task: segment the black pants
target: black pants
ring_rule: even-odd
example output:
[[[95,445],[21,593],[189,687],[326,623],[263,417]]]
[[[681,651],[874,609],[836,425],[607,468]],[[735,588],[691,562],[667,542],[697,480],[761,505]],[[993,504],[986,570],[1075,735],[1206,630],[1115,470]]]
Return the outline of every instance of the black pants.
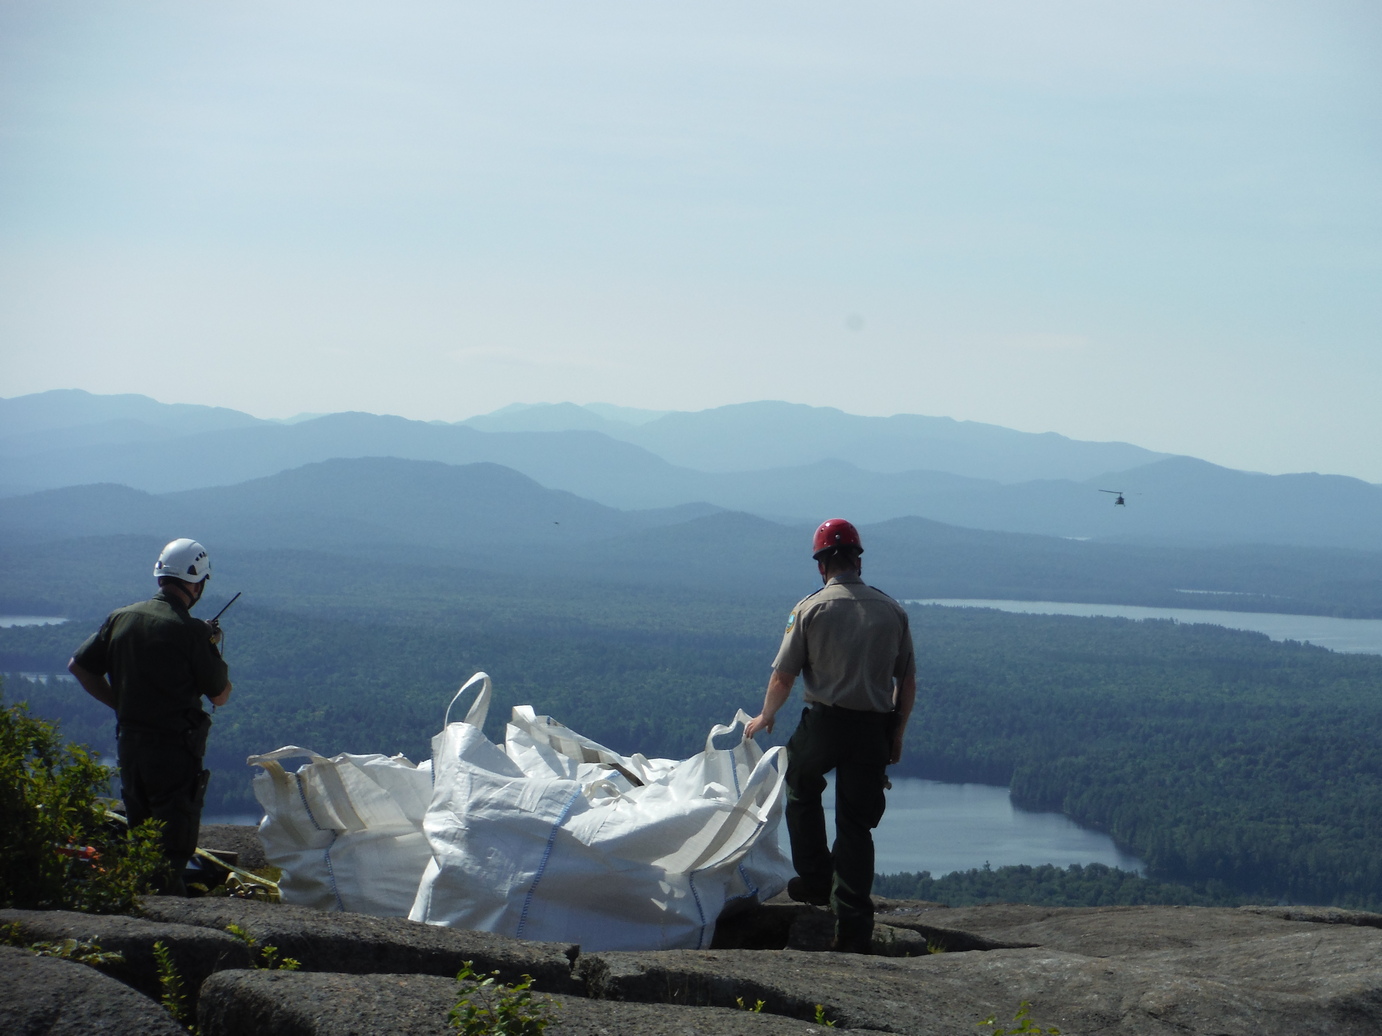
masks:
[[[120,730],[118,747],[122,797],[131,828],[150,818],[163,822],[162,841],[163,852],[168,864],[168,873],[159,884],[159,891],[166,894],[186,895],[181,874],[195,852],[209,771],[203,769],[201,755],[188,737],[175,734]]]
[[[800,724],[787,744],[786,817],[795,871],[812,886],[831,888],[831,902],[841,936],[866,936],[872,931],[873,915],[871,891],[874,874],[874,846],[871,832],[881,820],[886,804],[884,788],[890,753],[889,714],[814,705],[804,709]],[[836,836],[833,849],[828,849],[821,795],[826,785],[826,773],[836,770]]]

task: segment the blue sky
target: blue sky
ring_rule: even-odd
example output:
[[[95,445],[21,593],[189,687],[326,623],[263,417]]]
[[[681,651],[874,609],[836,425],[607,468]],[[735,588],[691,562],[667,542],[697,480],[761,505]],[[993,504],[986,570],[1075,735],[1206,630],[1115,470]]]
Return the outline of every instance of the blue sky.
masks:
[[[677,410],[772,397],[871,414],[918,412],[1147,446],[1261,471],[1319,470],[1382,479],[1382,9],[1372,3],[989,2],[781,3],[121,3],[9,0],[0,7],[0,396],[69,387],[235,407],[262,416],[353,409],[451,421],[519,401],[596,401]]]

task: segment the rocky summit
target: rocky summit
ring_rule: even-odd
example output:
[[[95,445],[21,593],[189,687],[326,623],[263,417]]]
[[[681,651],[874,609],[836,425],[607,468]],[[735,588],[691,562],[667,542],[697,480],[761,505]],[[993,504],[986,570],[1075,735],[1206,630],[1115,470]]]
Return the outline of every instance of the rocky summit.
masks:
[[[173,954],[203,1036],[279,1036],[447,1033],[463,961],[508,983],[531,974],[535,1001],[549,1010],[551,1036],[629,1034],[821,1034],[827,1029],[939,1036],[993,1031],[980,1023],[992,1016],[1008,1027],[1025,1001],[1031,1023],[1068,1034],[1271,1035],[1382,1033],[1382,915],[1321,908],[1118,907],[1062,909],[1012,905],[948,908],[932,904],[880,900],[873,955],[829,953],[830,920],[824,909],[780,902],[723,921],[711,950],[585,953],[575,945],[530,942],[409,922],[223,898],[192,900],[149,898],[138,918],[2,910],[0,923],[17,923],[28,941],[88,940],[122,952],[126,962],[102,971],[13,949],[0,955],[0,1033],[158,1033],[179,1031],[158,1006],[152,945],[161,940]],[[254,940],[302,962],[299,971],[257,969],[244,941],[225,932],[234,923]]]

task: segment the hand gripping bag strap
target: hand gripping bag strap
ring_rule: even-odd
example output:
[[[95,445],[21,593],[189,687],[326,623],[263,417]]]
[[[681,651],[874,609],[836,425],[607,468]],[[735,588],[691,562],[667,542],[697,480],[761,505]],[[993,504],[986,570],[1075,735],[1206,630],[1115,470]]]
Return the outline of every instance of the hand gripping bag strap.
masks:
[[[459,699],[473,686],[480,682],[480,690],[462,722],[482,729],[486,720],[492,697],[492,682],[488,674],[482,671],[476,673],[458,690],[449,704],[444,715],[443,730],[449,725],[449,718],[451,710]]]
[[[738,710],[731,724],[714,726],[707,736],[702,757],[706,780],[716,782],[727,788],[733,788],[736,795],[740,794],[756,764],[761,760],[762,754],[755,742],[743,737],[743,731],[751,718],[742,710]],[[716,744],[728,739],[732,747],[723,749]]]

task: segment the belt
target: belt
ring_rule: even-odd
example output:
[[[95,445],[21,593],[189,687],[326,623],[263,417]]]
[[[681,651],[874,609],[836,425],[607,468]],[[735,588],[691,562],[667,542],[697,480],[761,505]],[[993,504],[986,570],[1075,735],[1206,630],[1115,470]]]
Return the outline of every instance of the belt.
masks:
[[[835,713],[853,716],[877,716],[884,717],[892,715],[895,710],[890,710],[882,712],[869,709],[852,709],[844,706],[832,705],[815,701],[806,703],[811,710],[827,713]]]

